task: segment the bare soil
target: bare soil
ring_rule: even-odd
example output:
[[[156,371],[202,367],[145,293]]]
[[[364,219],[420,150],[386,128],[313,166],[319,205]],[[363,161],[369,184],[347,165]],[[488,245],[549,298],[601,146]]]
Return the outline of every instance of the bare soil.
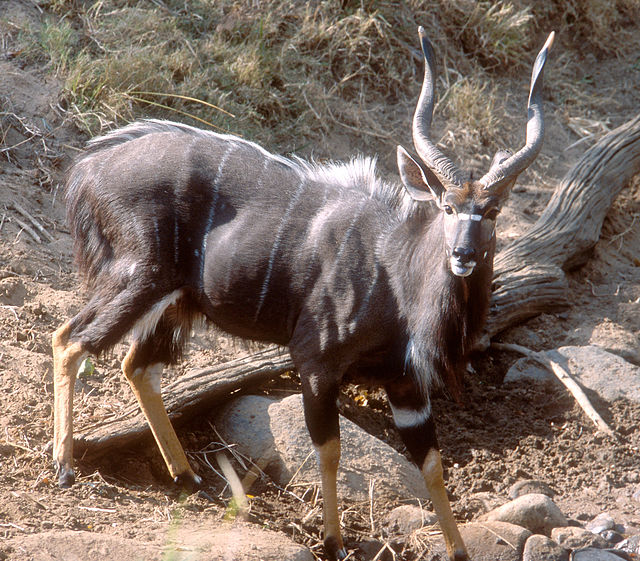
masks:
[[[180,428],[180,439],[205,483],[205,495],[182,496],[171,484],[160,456],[152,442],[91,462],[77,461],[78,483],[68,491],[57,488],[48,447],[52,436],[52,363],[49,337],[54,329],[80,309],[84,298],[72,263],[70,238],[64,219],[63,199],[57,187],[60,171],[83,139],[55,106],[60,84],[34,69],[21,69],[10,60],[0,61],[0,98],[8,125],[4,143],[11,149],[0,154],[0,446],[0,559],[24,559],[14,545],[2,545],[4,539],[43,535],[56,530],[84,531],[114,538],[103,543],[105,556],[118,554],[113,544],[134,540],[139,543],[167,544],[177,531],[220,526],[230,510],[227,488],[210,451],[220,446],[211,415]],[[505,499],[510,485],[521,479],[542,479],[557,492],[555,500],[568,517],[584,522],[601,512],[608,511],[628,534],[640,533],[640,404],[622,400],[609,403],[592,396],[595,406],[621,437],[617,443],[597,433],[566,391],[554,385],[526,383],[502,385],[502,378],[517,356],[490,351],[474,357],[461,404],[439,395],[435,405],[448,482],[457,518],[470,521],[498,499]],[[594,343],[613,350],[638,363],[640,324],[640,182],[636,179],[615,202],[591,262],[571,277],[572,309],[542,316],[503,334],[502,339],[538,349]],[[251,519],[260,526],[279,531],[319,553],[321,517],[316,490],[283,491],[266,479],[258,479],[251,491]],[[526,176],[524,184],[516,189],[501,224],[502,244],[523,232],[543,208],[554,185],[580,150],[561,152],[571,136],[557,114],[551,115],[550,140],[541,159],[548,171]],[[78,380],[75,405],[77,430],[109,418],[134,402],[118,367],[127,347],[123,343],[109,356],[95,360],[96,372]],[[342,504],[347,544],[357,559],[372,559],[380,548],[382,515],[396,505],[374,501],[373,529],[369,504]],[[348,387],[342,398],[343,413],[402,451],[381,393]],[[168,378],[248,352],[248,347],[219,333],[199,332],[184,363],[166,373]],[[14,205],[23,207],[54,239],[36,241],[19,222],[31,223]],[[280,379],[264,389],[272,394],[296,392],[296,379]],[[398,545],[402,559],[416,559],[424,545],[409,542]],[[637,86],[626,103],[618,103],[617,124],[630,117]],[[611,75],[624,71],[611,60]],[[58,545],[61,559],[71,541]],[[361,406],[365,394],[369,406]]]

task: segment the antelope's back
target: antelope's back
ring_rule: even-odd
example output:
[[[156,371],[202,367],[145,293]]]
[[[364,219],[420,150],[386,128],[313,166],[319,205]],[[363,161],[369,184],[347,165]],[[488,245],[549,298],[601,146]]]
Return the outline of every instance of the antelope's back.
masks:
[[[380,234],[398,220],[393,190],[376,179],[373,163],[365,159],[338,166],[319,167],[270,154],[259,146],[233,136],[216,134],[171,122],[141,121],[91,141],[87,150],[69,171],[67,183],[68,221],[74,238],[77,262],[89,286],[122,284],[145,275],[160,292],[168,293],[180,287],[189,287],[204,314],[224,329],[240,336],[287,344],[300,315],[315,309],[317,317],[309,319],[320,331],[337,330],[343,333],[367,315],[384,280],[375,252]]]

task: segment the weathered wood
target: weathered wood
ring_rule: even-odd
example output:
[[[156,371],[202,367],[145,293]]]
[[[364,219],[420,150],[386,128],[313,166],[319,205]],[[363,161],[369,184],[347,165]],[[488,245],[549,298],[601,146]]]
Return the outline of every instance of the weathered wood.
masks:
[[[491,337],[503,330],[538,314],[568,306],[568,285],[565,272],[584,264],[599,238],[604,219],[615,198],[632,177],[640,172],[640,114],[637,117],[608,134],[586,152],[561,181],[542,215],[526,234],[509,245],[497,255],[495,263],[494,290],[486,333]],[[280,347],[269,347],[262,351],[215,367],[195,371],[166,386],[163,393],[168,412],[173,421],[185,421],[239,390],[257,385],[294,367],[288,353]],[[75,439],[75,456],[103,454],[117,447],[129,445],[151,434],[146,423],[136,405],[115,419],[82,429]]]
[[[593,248],[599,239],[603,221],[617,195],[640,170],[640,114],[633,119],[607,134],[585,153],[561,181],[541,216],[528,232],[501,251],[495,258],[494,289],[490,313],[486,330],[490,337],[509,327],[544,312],[555,311],[568,306],[568,286],[565,273],[586,263]]]
[[[241,390],[246,390],[295,368],[289,354],[283,348],[273,346],[247,356],[212,367],[190,372],[164,387],[163,394],[166,407],[174,425],[190,419],[195,415],[203,411],[207,411],[216,403]],[[147,423],[136,404],[115,418],[106,420],[89,427],[82,428],[74,438],[74,456],[79,457],[89,457],[95,455],[103,455],[111,450],[133,444],[141,439],[150,437],[150,431]]]

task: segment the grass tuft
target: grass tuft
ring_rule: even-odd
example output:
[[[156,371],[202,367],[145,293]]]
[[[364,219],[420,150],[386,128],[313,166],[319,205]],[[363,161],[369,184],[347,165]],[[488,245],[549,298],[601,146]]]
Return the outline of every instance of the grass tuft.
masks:
[[[353,152],[353,145],[383,153],[392,168],[396,142],[410,143],[410,122],[424,72],[416,33],[418,25],[424,25],[436,48],[441,81],[433,130],[448,129],[443,142],[461,152],[476,151],[478,145],[493,147],[509,145],[510,124],[500,128],[497,124],[507,118],[504,91],[486,84],[508,83],[510,89],[525,89],[534,55],[549,30],[559,31],[553,73],[548,74],[548,88],[560,103],[572,108],[590,103],[582,79],[561,59],[568,46],[592,49],[593,55],[626,53],[638,42],[630,35],[640,10],[637,0],[556,0],[534,3],[524,0],[436,0],[432,2],[381,0],[263,0],[256,2],[185,0],[104,0],[92,3],[69,0],[39,0],[38,5],[45,13],[41,25],[22,31],[20,56],[28,62],[44,63],[65,82],[63,100],[79,127],[92,136],[142,116],[178,119],[205,127],[232,132],[281,152],[316,152],[342,158]],[[522,130],[518,129],[515,145],[520,142]]]

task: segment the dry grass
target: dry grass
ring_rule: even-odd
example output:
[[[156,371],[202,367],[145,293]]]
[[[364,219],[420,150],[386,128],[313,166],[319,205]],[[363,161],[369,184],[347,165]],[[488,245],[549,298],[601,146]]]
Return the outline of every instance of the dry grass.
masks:
[[[46,13],[42,27],[22,31],[22,57],[45,64],[65,82],[64,104],[87,134],[95,134],[140,116],[172,118],[245,136],[282,152],[311,152],[342,157],[335,139],[344,138],[343,144],[393,154],[397,140],[408,143],[410,120],[422,75],[422,63],[416,36],[417,25],[424,24],[437,49],[442,84],[435,125],[436,134],[445,117],[448,128],[456,127],[443,141],[465,152],[479,144],[492,149],[504,143],[499,121],[505,119],[504,93],[493,85],[502,77],[525,87],[530,65],[543,37],[553,28],[559,31],[560,42],[591,46],[594,53],[623,53],[638,6],[636,0],[574,0],[553,2],[465,0],[399,3],[391,0],[242,1],[176,0],[79,2],[75,0],[52,0],[38,3]],[[556,79],[559,103],[581,104],[585,95],[567,65],[562,66],[562,84]]]

